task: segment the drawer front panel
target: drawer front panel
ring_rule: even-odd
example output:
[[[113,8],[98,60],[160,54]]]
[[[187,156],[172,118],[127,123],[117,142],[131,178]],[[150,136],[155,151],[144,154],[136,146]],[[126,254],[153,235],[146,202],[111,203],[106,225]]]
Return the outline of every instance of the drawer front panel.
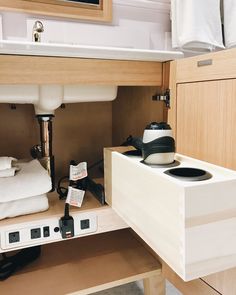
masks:
[[[236,58],[235,60],[236,53],[236,49],[231,49],[229,50],[225,50],[221,52],[207,54],[189,58],[182,59],[177,61],[176,83],[182,83],[198,81],[202,81],[224,79],[236,78]]]

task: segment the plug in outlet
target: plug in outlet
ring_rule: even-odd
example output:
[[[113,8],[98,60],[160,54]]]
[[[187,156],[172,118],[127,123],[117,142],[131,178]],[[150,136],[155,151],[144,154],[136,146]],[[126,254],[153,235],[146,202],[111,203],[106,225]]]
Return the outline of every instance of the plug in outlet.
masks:
[[[61,218],[55,216],[51,218],[45,219],[34,220],[30,222],[22,223],[18,223],[10,225],[4,226],[0,226],[0,253],[8,251],[15,250],[32,246],[41,245],[48,243],[57,242],[64,239],[82,236],[96,232],[98,228],[98,217],[96,213],[92,212],[87,212],[81,213],[79,210],[78,212],[74,211],[70,216],[65,219],[63,217]]]

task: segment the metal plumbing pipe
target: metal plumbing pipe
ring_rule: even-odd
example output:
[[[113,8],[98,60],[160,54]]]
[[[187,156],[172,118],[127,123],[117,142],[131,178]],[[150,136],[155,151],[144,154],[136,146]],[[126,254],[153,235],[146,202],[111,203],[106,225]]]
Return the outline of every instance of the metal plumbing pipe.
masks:
[[[53,115],[39,115],[37,116],[40,127],[40,138],[41,144],[40,142],[41,150],[41,156],[39,159],[44,168],[47,170],[51,178],[52,182],[52,191],[54,191],[55,187],[55,172],[54,161],[54,157],[52,153],[52,121]]]

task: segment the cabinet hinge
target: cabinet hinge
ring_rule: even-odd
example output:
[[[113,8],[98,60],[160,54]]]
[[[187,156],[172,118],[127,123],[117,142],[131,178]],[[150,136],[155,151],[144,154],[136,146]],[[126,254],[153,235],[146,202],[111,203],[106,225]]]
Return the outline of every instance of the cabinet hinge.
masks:
[[[159,101],[164,101],[167,108],[170,108],[170,91],[169,89],[165,89],[167,90],[162,94],[157,94],[153,96],[152,95],[152,100]]]

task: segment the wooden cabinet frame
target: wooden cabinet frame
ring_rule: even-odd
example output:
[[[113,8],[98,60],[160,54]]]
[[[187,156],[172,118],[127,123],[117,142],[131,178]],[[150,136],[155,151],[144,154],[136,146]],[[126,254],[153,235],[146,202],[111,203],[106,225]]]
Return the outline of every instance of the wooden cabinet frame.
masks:
[[[72,294],[86,294],[138,280],[143,280],[145,295],[165,295],[165,281],[161,271],[161,266],[153,255],[138,241],[130,236],[131,242],[130,246],[127,239],[131,234],[119,236],[119,232],[103,233],[126,227],[122,220],[108,206],[100,207],[95,199],[90,199],[88,194],[82,209],[71,209],[71,214],[75,210],[95,211],[101,225],[98,229],[98,233],[108,237],[109,244],[104,239],[101,241],[102,255],[94,251],[94,245],[99,244],[99,235],[88,237],[87,241],[94,241],[86,243],[86,247],[82,247],[85,257],[79,251],[77,257],[71,256],[68,250],[69,258],[61,256],[62,261],[53,258],[50,254],[56,246],[60,254],[65,250],[64,245],[69,244],[78,249],[76,242],[80,242],[81,239],[43,246],[43,251],[50,256],[52,276],[57,281],[59,276],[65,276],[71,283],[58,284],[57,294],[76,291]],[[161,62],[89,59],[77,58],[51,57],[10,55],[0,55],[0,84],[47,84],[89,84],[142,86],[154,86],[151,91],[158,86],[162,87],[165,81],[162,77],[167,70]],[[41,289],[34,291],[41,293],[49,291],[47,275],[51,267],[46,263],[47,257],[43,255],[41,260],[35,262],[33,270],[30,265],[26,272],[17,274],[0,286],[0,293],[8,292],[12,294],[19,289],[30,293],[29,288],[33,289],[35,285],[31,278],[39,277],[34,273],[40,271],[42,275],[41,282]],[[60,216],[64,209],[57,207],[61,205],[54,201],[55,207],[51,206],[49,211],[33,215],[38,220],[40,215],[42,219],[48,214],[49,218],[53,214]],[[32,216],[18,217],[16,222],[31,220]],[[9,222],[14,222],[15,218],[0,222],[2,226]],[[83,277],[79,276],[82,281],[78,280],[77,271],[81,271],[83,269]],[[88,271],[85,279],[85,275],[84,262]],[[71,281],[70,271],[76,278]],[[152,102],[149,92],[146,99]],[[93,276],[94,269],[99,275]],[[62,264],[67,260],[67,268]],[[102,270],[105,264],[107,273]],[[118,240],[122,249],[118,249]],[[130,260],[134,257],[135,264]],[[103,252],[107,249],[107,255]],[[30,284],[24,284],[28,280]],[[117,240],[111,239],[115,236]],[[50,212],[54,208],[54,213]],[[136,88],[135,97],[137,92]]]
[[[212,125],[212,119],[216,115],[217,119],[221,113],[226,118],[232,118],[232,123],[235,117],[235,93],[236,65],[235,61],[236,49],[232,49],[224,51],[197,56],[171,62],[170,73],[170,93],[171,97],[170,108],[168,112],[168,121],[174,132],[176,141],[180,143],[182,148],[188,140],[190,148],[196,145],[189,136],[189,131],[195,134],[199,147],[203,143],[211,154],[211,158],[203,159],[203,147],[199,148],[198,152],[191,150],[191,156],[233,169],[235,169],[234,153],[227,153],[228,142],[230,142],[233,151],[235,136],[234,123],[223,126],[227,133],[221,132],[216,119]],[[235,294],[235,286],[236,268],[232,268],[203,278],[201,280],[214,288],[220,294],[230,295]],[[181,106],[182,108],[181,115],[192,114],[188,117],[194,120],[192,115],[195,114],[195,118],[201,112],[202,118],[207,116],[207,121],[212,130],[217,130],[217,136],[210,132],[201,137],[195,132],[194,127],[190,128],[187,122],[181,121],[184,119],[180,115]],[[188,126],[188,131],[180,133],[181,127],[177,122],[181,122],[184,126]],[[204,130],[203,123],[198,123],[198,128]],[[201,109],[199,107],[199,99],[202,99]],[[174,284],[178,287],[178,281],[174,280]],[[188,104],[182,103],[188,99]],[[218,157],[220,149],[222,156]],[[185,153],[181,149],[177,152]],[[214,97],[214,103],[209,103],[212,102],[212,97]],[[215,143],[220,141],[220,146]]]
[[[86,84],[101,85],[152,86],[162,86],[162,75],[163,71],[161,62],[115,60],[78,58],[31,56],[9,55],[0,55],[0,84]]]
[[[54,0],[12,0],[10,1],[0,0],[0,10],[5,10],[16,11],[35,14],[47,16],[52,16],[69,18],[76,19],[89,20],[103,22],[110,22],[112,19],[112,0],[102,0],[102,5],[97,6],[82,4],[60,3],[60,1]]]

